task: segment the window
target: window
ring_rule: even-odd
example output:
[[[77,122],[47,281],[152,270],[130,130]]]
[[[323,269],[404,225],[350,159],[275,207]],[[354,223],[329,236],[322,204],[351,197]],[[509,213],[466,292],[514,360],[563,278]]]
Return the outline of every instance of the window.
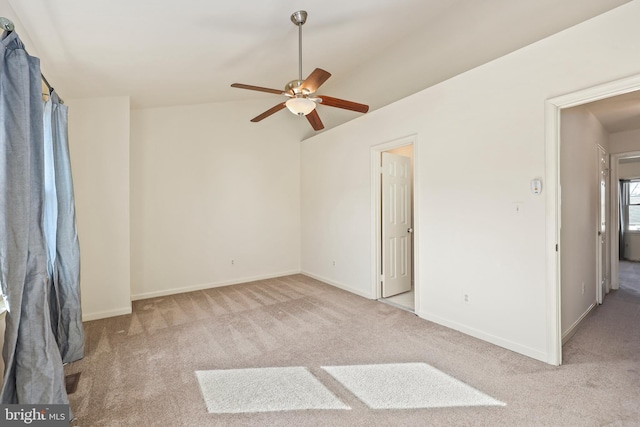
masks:
[[[633,231],[640,231],[640,181],[631,181],[629,184],[629,204],[628,208],[629,218],[628,230]]]

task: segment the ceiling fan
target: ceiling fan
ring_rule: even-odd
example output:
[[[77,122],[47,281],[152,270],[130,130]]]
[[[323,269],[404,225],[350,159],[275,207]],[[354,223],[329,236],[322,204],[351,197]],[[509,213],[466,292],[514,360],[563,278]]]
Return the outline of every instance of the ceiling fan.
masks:
[[[287,96],[287,101],[280,103],[252,119],[251,122],[258,122],[285,108],[285,107],[298,116],[305,116],[315,131],[322,130],[324,126],[316,110],[318,104],[364,113],[368,111],[368,105],[358,103],[323,95],[315,95],[318,89],[332,74],[317,67],[305,80],[302,80],[302,28],[307,18],[307,12],[302,10],[291,14],[291,21],[299,28],[299,75],[297,80],[293,80],[286,84],[283,90],[272,89],[268,88],[237,83],[232,84],[231,87],[258,91]]]

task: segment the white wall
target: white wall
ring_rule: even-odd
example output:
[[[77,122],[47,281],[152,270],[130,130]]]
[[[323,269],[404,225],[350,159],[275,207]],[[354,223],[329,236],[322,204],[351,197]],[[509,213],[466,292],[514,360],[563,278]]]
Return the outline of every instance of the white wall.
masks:
[[[640,178],[640,159],[636,160],[638,161],[620,163],[618,167],[618,177],[621,179],[634,179]]]
[[[132,114],[131,185],[132,253],[132,298],[138,299],[295,273],[300,271],[300,216],[299,139],[281,127],[280,120],[293,119],[287,111],[256,124],[248,120],[262,110],[254,103],[245,102],[134,110]]]
[[[609,135],[597,118],[584,107],[574,107],[562,111],[561,115],[560,180],[562,195],[561,242],[560,246],[561,264],[561,320],[563,336],[568,337],[575,329],[584,316],[596,305],[597,279],[597,242],[596,231],[599,225],[598,210],[600,205],[599,198],[598,163],[599,157],[598,144],[608,151]]]
[[[634,232],[626,232],[624,237],[625,245],[625,259],[633,261],[640,261],[640,233]]]
[[[71,99],[65,100],[69,108],[69,141],[81,255],[81,288],[83,319],[88,320],[130,313],[130,231],[129,208],[129,124],[130,109],[128,96],[90,99]]]
[[[630,131],[613,133],[610,137],[610,149],[611,153],[622,153],[629,152],[640,151],[640,129]]]
[[[416,134],[416,239],[420,316],[541,360],[554,360],[548,344],[545,270],[547,248],[556,242],[546,242],[545,195],[535,196],[530,193],[530,179],[545,177],[545,99],[640,73],[640,58],[637,54],[637,41],[640,37],[640,2],[636,1],[546,39],[305,141],[302,147],[302,272],[328,278],[337,285],[372,298],[372,269],[370,147],[411,134]],[[514,201],[522,207],[521,213],[515,214]],[[468,293],[471,301],[464,303],[463,294]],[[335,268],[330,265],[333,258],[339,262]]]

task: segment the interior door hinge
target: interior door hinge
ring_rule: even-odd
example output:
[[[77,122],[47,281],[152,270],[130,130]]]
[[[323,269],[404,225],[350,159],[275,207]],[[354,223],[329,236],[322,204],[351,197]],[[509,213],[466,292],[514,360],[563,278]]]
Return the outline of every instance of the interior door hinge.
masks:
[[[556,244],[555,247],[556,252],[558,252],[558,244]]]

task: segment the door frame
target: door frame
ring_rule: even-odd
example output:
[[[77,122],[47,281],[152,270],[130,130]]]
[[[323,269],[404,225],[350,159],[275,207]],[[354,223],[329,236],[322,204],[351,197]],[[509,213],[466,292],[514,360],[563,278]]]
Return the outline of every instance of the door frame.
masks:
[[[611,260],[611,277],[610,279],[611,289],[615,290],[619,289],[619,238],[620,216],[618,207],[620,195],[619,192],[619,163],[621,159],[636,158],[640,157],[640,151],[632,151],[622,153],[610,154],[610,210],[611,214],[610,229],[611,244],[610,248]]]
[[[561,264],[559,247],[561,243],[560,238],[561,198],[560,175],[560,139],[561,110],[635,91],[640,90],[640,75],[636,75],[545,100],[545,178],[547,182],[546,208],[546,277],[547,299],[546,303],[547,343],[547,363],[557,365],[562,363],[561,289]]]
[[[382,269],[382,246],[380,229],[382,225],[381,212],[381,162],[382,152],[408,145],[413,145],[413,178],[412,182],[413,190],[412,214],[413,218],[413,246],[412,261],[414,289],[414,313],[419,313],[420,290],[419,281],[419,269],[416,262],[419,250],[418,201],[419,196],[418,179],[419,173],[417,135],[413,134],[373,146],[370,148],[371,164],[371,232],[372,250],[371,257],[372,261],[371,288],[371,293],[377,300],[382,297],[380,278]]]
[[[610,181],[610,155],[608,151],[599,144],[596,145],[597,155],[597,172],[598,170],[597,183],[599,199],[597,212],[598,224],[598,233],[596,233],[596,251],[597,255],[596,274],[596,300],[597,304],[603,304],[605,296],[609,291],[606,274],[607,270],[607,264],[611,264],[611,257],[609,252],[610,244],[609,234],[612,232],[609,229],[611,220]],[[605,183],[604,214],[605,227],[604,238],[604,245],[602,242],[603,237],[600,233],[602,229],[602,191],[601,184],[604,178]],[[607,163],[603,169],[601,160],[604,157]],[[603,282],[603,272],[606,276]]]

